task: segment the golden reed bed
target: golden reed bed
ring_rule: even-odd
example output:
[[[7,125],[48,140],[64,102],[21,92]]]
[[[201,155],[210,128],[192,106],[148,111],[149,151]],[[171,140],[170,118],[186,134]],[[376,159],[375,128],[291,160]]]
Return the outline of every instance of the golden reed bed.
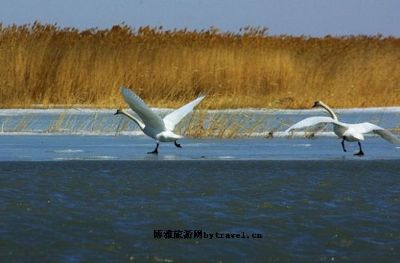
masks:
[[[79,31],[73,28],[64,28],[36,23],[32,25],[0,27],[0,108],[63,105],[69,107],[78,106],[115,108],[125,106],[119,93],[119,87],[123,85],[132,88],[150,105],[160,107],[176,107],[203,93],[208,96],[199,108],[242,108],[246,107],[309,108],[314,100],[322,100],[334,107],[398,106],[400,102],[400,39],[392,37],[370,36],[327,37],[321,38],[282,36],[268,36],[263,28],[247,28],[240,34],[222,33],[214,29],[199,32],[183,30],[168,31],[160,28],[140,28],[135,30],[125,26],[115,26],[108,30],[92,30]]]

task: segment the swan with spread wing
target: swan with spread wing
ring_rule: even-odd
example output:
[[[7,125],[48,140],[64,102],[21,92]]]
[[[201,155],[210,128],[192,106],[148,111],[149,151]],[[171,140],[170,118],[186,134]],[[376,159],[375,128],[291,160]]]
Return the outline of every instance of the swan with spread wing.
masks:
[[[176,147],[181,148],[182,146],[176,142],[177,140],[183,138],[182,136],[174,133],[173,131],[176,125],[189,113],[193,110],[193,108],[203,100],[205,96],[201,96],[191,102],[172,112],[165,116],[163,119],[149,108],[142,99],[129,89],[121,87],[120,91],[125,101],[129,106],[140,118],[140,119],[123,110],[119,110],[113,115],[121,114],[133,120],[146,135],[156,140],[156,148],[149,154],[158,154],[159,142],[174,142]]]
[[[310,117],[303,120],[293,125],[286,130],[285,133],[288,133],[296,129],[301,129],[309,127],[320,124],[332,124],[334,133],[341,139],[342,139],[341,143],[343,151],[346,152],[344,141],[353,142],[357,141],[359,146],[359,151],[354,154],[360,156],[364,155],[361,145],[360,141],[364,141],[364,134],[372,132],[380,136],[391,143],[396,144],[400,144],[400,139],[393,134],[389,131],[383,128],[368,122],[352,124],[340,122],[337,117],[337,116],[326,104],[321,101],[315,101],[313,108],[318,107],[322,107],[329,113],[330,117]]]

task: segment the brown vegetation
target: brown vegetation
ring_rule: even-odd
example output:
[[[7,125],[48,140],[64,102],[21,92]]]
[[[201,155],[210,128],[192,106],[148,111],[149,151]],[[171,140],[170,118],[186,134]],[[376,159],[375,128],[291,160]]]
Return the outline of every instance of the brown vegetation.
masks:
[[[176,107],[191,100],[199,94],[209,95],[200,108],[235,108],[252,107],[309,108],[316,99],[322,100],[334,107],[394,106],[400,104],[400,39],[392,37],[369,36],[327,37],[321,38],[282,36],[267,36],[263,29],[248,29],[240,34],[222,33],[214,29],[197,32],[182,30],[170,31],[145,27],[135,30],[125,26],[115,26],[108,30],[92,30],[81,31],[71,28],[62,29],[55,26],[37,23],[33,25],[0,27],[0,108],[60,105],[115,108],[125,105],[119,93],[119,86],[130,87],[152,106],[165,107]]]

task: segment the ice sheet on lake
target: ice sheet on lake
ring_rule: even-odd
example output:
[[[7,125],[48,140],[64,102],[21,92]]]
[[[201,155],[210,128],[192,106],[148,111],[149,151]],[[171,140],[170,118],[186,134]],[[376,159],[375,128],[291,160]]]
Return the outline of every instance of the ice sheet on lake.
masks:
[[[310,140],[302,138],[296,139],[279,138],[269,139],[262,138],[230,139],[181,139],[182,148],[176,148],[173,143],[161,143],[158,155],[146,153],[154,149],[155,145],[154,141],[145,137],[115,136],[72,136],[68,135],[52,136],[41,135],[31,136],[6,136],[0,136],[0,161],[63,161],[82,160],[105,161],[128,160],[151,160],[168,161],[183,160],[194,161],[224,160],[228,161],[249,160],[328,160],[332,161],[353,160],[366,161],[364,160],[400,159],[399,148],[379,138],[374,137],[366,139],[363,143],[364,157],[352,156],[358,149],[357,143],[346,143],[347,152],[343,152],[339,140],[328,137],[322,137]]]
[[[83,152],[83,150],[77,149],[63,149],[61,150],[54,150],[55,153],[76,153]]]

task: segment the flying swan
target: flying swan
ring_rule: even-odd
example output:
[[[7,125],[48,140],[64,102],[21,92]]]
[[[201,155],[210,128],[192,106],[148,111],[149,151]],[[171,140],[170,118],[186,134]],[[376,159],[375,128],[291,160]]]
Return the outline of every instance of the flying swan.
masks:
[[[303,120],[299,122],[288,128],[285,132],[287,134],[293,130],[300,129],[312,126],[319,124],[332,124],[334,133],[341,139],[342,139],[341,143],[343,151],[346,152],[344,141],[353,142],[357,141],[359,146],[359,152],[355,153],[354,155],[360,156],[364,155],[361,145],[360,141],[364,141],[364,134],[372,132],[378,134],[384,139],[394,144],[400,144],[400,139],[398,138],[389,131],[383,128],[373,124],[367,122],[361,123],[352,124],[344,123],[339,121],[336,114],[324,103],[321,101],[316,101],[313,106],[313,108],[318,107],[322,107],[329,113],[330,117],[310,117]]]
[[[151,152],[147,152],[150,154],[158,154],[159,142],[171,142],[173,141],[176,147],[181,148],[182,146],[176,142],[177,140],[183,138],[183,137],[174,133],[173,130],[178,123],[198,104],[203,100],[205,96],[202,96],[174,111],[168,114],[162,119],[145,104],[143,100],[132,91],[126,88],[121,87],[120,91],[125,101],[130,107],[140,118],[139,119],[123,110],[118,109],[114,115],[122,114],[134,121],[146,135],[156,140],[156,148]]]

